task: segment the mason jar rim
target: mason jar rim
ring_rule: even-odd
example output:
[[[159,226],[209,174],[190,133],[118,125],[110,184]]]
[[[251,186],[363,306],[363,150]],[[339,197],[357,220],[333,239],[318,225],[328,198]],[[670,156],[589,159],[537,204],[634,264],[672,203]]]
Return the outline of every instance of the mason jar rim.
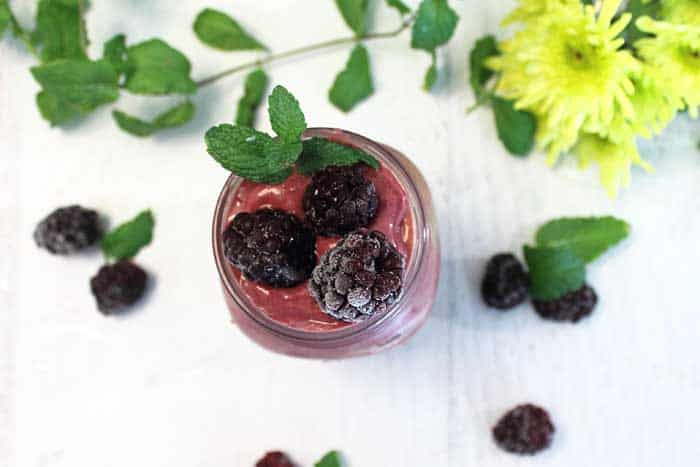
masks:
[[[334,330],[324,331],[306,331],[286,326],[270,318],[251,303],[242,292],[239,285],[228,264],[223,251],[222,233],[230,221],[227,217],[229,201],[243,181],[241,177],[233,174],[227,179],[218,198],[214,214],[212,230],[212,238],[215,261],[225,291],[245,315],[268,331],[285,339],[307,344],[320,346],[337,345],[364,333],[378,329],[401,313],[404,298],[413,295],[408,293],[415,284],[415,280],[426,259],[430,233],[426,217],[426,207],[413,180],[401,161],[392,153],[392,149],[358,134],[340,129],[319,127],[307,129],[302,136],[302,140],[319,137],[354,147],[376,157],[389,168],[407,194],[413,225],[413,243],[410,261],[405,274],[403,290],[398,300],[385,312],[372,317],[365,321]]]

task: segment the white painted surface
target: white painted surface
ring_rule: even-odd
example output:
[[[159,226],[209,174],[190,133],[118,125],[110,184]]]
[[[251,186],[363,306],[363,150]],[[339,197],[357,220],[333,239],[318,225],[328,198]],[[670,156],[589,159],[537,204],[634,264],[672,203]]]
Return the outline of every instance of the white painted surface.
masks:
[[[11,40],[0,44],[0,317],[0,464],[21,467],[192,467],[250,466],[266,449],[282,448],[307,467],[329,448],[341,448],[353,467],[425,466],[691,467],[700,459],[700,323],[697,296],[700,226],[700,174],[697,124],[680,118],[661,140],[644,145],[644,152],[657,168],[656,175],[635,174],[634,186],[615,201],[608,200],[592,173],[578,173],[569,163],[551,172],[538,154],[523,162],[507,156],[498,142],[488,110],[466,117],[463,110],[472,102],[466,83],[466,53],[476,37],[494,30],[510,1],[455,1],[463,16],[458,35],[443,57],[451,78],[435,98],[418,90],[428,56],[407,49],[408,36],[371,46],[377,94],[348,116],[337,111],[326,101],[326,90],[347,57],[346,48],[272,66],[269,73],[299,96],[310,124],[346,128],[394,145],[414,159],[434,189],[444,250],[442,284],[433,319],[407,346],[369,358],[339,362],[300,361],[267,353],[245,339],[229,322],[218,286],[209,243],[210,214],[226,174],[204,153],[202,135],[210,125],[231,119],[241,89],[239,77],[229,79],[197,94],[198,117],[184,130],[142,141],[117,130],[106,108],[72,130],[52,130],[40,119],[32,101],[37,87],[27,71],[32,62]],[[632,238],[589,270],[589,279],[603,299],[594,317],[575,327],[540,321],[528,305],[508,315],[489,312],[479,303],[478,284],[485,259],[496,251],[519,249],[541,222],[556,216],[613,213],[633,225]],[[110,35],[124,30],[132,42],[158,35],[187,53],[194,63],[194,76],[201,77],[248,56],[213,51],[196,42],[189,24],[202,6],[213,6],[232,13],[276,51],[346,33],[331,1],[168,1],[95,2],[87,20],[95,56]],[[158,221],[154,243],[138,258],[157,278],[157,286],[141,310],[123,318],[105,319],[96,312],[86,284],[101,262],[98,253],[71,260],[45,255],[32,244],[31,233],[36,221],[55,207],[75,201],[96,206],[116,223],[152,206]],[[553,449],[537,457],[521,459],[498,451],[488,432],[501,412],[522,401],[535,401],[550,409],[559,429]],[[136,112],[155,112],[154,99],[126,97],[117,106]],[[390,10],[377,19],[376,30],[391,29],[397,20]],[[13,1],[23,21],[31,18],[33,1]]]

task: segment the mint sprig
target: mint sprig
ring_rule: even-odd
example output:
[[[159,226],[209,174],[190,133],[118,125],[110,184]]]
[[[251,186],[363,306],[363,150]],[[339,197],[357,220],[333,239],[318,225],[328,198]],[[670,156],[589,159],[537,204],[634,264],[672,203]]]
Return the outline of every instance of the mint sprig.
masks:
[[[226,51],[243,50],[261,50],[266,48],[263,45],[242,28],[238,22],[228,15],[220,11],[208,8],[201,11],[196,18],[193,25],[193,29],[198,38],[204,43],[214,48]]]
[[[314,138],[302,143],[302,135],[307,126],[305,117],[296,98],[284,87],[276,86],[268,99],[268,110],[272,127],[278,136],[274,137],[246,126],[223,124],[210,128],[204,135],[208,153],[223,167],[239,176],[255,182],[273,184],[281,183],[293,173],[295,165],[299,173],[309,174],[331,165],[345,165],[363,162],[375,168],[379,168],[379,162],[370,155],[330,141]]]
[[[314,467],[342,467],[343,465],[342,459],[338,451],[330,451],[323,456],[319,461],[314,464]]]
[[[133,258],[140,250],[151,242],[153,234],[154,222],[154,218],[151,210],[145,210],[140,213],[133,219],[118,226],[106,234],[101,243],[101,247],[104,255],[107,260],[114,260],[118,261]]]
[[[565,218],[553,220],[541,226],[536,235],[536,246],[532,247],[527,245],[523,247],[525,259],[529,269],[531,285],[530,290],[532,297],[539,300],[553,300],[579,288],[584,284],[586,273],[585,267],[628,236],[630,226],[624,221],[608,216],[609,217]]]
[[[358,44],[352,51],[344,69],[338,74],[329,92],[329,99],[336,107],[345,112],[349,111],[359,103],[373,94],[374,90],[373,81],[371,73],[368,50],[362,44]]]

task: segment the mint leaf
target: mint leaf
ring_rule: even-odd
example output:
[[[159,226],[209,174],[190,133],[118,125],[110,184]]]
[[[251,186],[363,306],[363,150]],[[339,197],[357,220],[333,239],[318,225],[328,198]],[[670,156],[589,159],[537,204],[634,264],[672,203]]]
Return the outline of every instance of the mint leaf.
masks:
[[[432,54],[432,61],[430,66],[426,72],[424,79],[423,88],[426,91],[430,91],[436,83],[438,75],[436,60],[436,55],[434,51]]]
[[[269,114],[272,128],[279,137],[284,141],[290,143],[295,143],[300,141],[301,136],[307,127],[304,115],[296,98],[285,88],[278,85],[273,90],[268,100]]]
[[[411,47],[432,52],[438,47],[448,42],[451,38],[455,30],[459,18],[455,11],[449,7],[447,0],[422,0],[419,6],[412,30],[412,34]]]
[[[470,83],[476,97],[479,99],[485,94],[484,86],[491,78],[495,74],[492,70],[485,66],[485,61],[490,57],[495,56],[500,54],[495,36],[490,35],[483,37],[476,42],[470,53],[469,59],[470,67]]]
[[[368,0],[334,0],[341,13],[343,18],[348,26],[354,31],[357,37],[361,37],[365,34],[367,25]]]
[[[52,127],[54,126],[61,125],[80,117],[84,113],[52,94],[45,91],[40,91],[36,97],[36,102],[42,117],[50,123]]]
[[[114,36],[103,45],[103,59],[111,64],[120,74],[124,72],[126,68],[126,53],[127,49],[126,44],[126,38],[124,34],[119,34]]]
[[[123,130],[133,135],[142,137],[149,136],[161,130],[177,127],[185,124],[193,118],[195,111],[194,104],[190,101],[186,101],[171,108],[160,114],[152,121],[146,121],[117,110],[113,111],[113,116],[119,127]]]
[[[523,247],[526,262],[528,266],[530,278],[530,292],[532,297],[538,300],[554,300],[569,292],[576,290],[584,284],[585,278],[585,263],[575,252],[565,246],[551,247],[531,247],[526,245]]]
[[[411,9],[404,3],[400,0],[386,0],[388,6],[396,9],[401,15],[405,15],[409,13],[410,13]]]
[[[343,464],[340,456],[339,452],[335,451],[331,451],[325,454],[321,460],[314,464],[314,467],[342,467]]]
[[[269,80],[267,74],[261,69],[257,69],[247,75],[244,86],[244,95],[239,99],[235,121],[237,125],[253,127],[255,118],[255,112],[262,102]]]
[[[87,59],[85,48],[87,44],[87,36],[83,17],[82,4],[77,0],[39,0],[36,19],[36,28],[33,39],[35,43],[42,46],[40,57],[43,62],[48,62],[60,59]]]
[[[160,39],[152,39],[127,48],[126,58],[126,76],[125,87],[130,91],[137,94],[160,95],[173,93],[184,94],[190,94],[196,91],[196,85],[190,77],[191,66],[189,60],[181,53]]]
[[[586,263],[593,261],[610,248],[629,236],[629,225],[624,221],[608,216],[609,217],[563,218],[554,220],[547,223],[540,228],[536,235],[537,245],[543,247],[566,247],[578,256]]]
[[[303,151],[296,164],[296,168],[299,173],[306,175],[310,175],[329,166],[340,166],[353,165],[359,162],[362,162],[375,169],[380,169],[380,164],[377,159],[363,151],[353,148],[321,138],[315,137],[303,142]]]
[[[348,61],[345,67],[337,76],[329,92],[329,99],[336,107],[345,112],[347,112],[360,102],[370,96],[374,91],[368,53],[366,48],[362,45],[358,43],[352,51]]]
[[[193,27],[195,33],[202,42],[212,47],[222,50],[230,51],[237,50],[244,50],[265,49],[265,47],[244,30],[235,20],[225,13],[213,9],[207,8],[200,12],[196,18]]]
[[[292,172],[291,165],[295,162],[302,150],[302,146],[299,141],[287,143],[283,141],[274,140],[268,135],[248,127],[236,126],[228,124],[224,124],[210,128],[205,135],[205,139],[208,153],[226,169],[246,179],[261,183],[282,183]]]
[[[13,15],[6,0],[0,0],[0,37],[1,39],[7,29],[11,23]]]
[[[102,250],[105,256],[109,260],[117,260],[117,261],[134,257],[140,250],[151,242],[153,233],[154,219],[151,210],[145,210],[137,215],[134,219],[120,225],[113,230],[106,234],[101,243]]]
[[[525,156],[530,153],[534,145],[534,140],[537,124],[535,117],[530,113],[525,111],[514,109],[514,102],[494,96],[491,98],[497,130],[499,138],[510,153],[517,156]]]
[[[44,92],[37,97],[39,108],[45,118],[55,124],[62,123],[71,117],[87,114],[99,106],[116,100],[119,96],[118,77],[113,67],[105,61],[67,60],[62,60],[34,67],[31,70],[33,76],[42,87]]]

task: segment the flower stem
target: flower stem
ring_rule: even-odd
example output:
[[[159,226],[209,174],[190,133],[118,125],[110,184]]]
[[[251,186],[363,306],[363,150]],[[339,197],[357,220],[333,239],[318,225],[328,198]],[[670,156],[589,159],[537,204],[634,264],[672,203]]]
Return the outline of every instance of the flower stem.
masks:
[[[345,37],[322,42],[290,50],[276,54],[269,55],[259,59],[229,68],[199,81],[196,83],[198,87],[203,87],[213,83],[221,79],[248,69],[258,67],[287,58],[340,45],[355,43],[362,41],[367,41],[384,39],[396,37],[412,25],[414,19],[414,15],[410,15],[403,21],[399,27],[391,31],[367,34],[361,37]]]

